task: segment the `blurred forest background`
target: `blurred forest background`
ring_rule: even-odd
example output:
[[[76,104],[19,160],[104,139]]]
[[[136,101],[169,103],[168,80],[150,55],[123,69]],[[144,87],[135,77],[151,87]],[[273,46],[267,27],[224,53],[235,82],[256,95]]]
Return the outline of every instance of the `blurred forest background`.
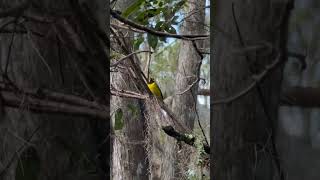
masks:
[[[214,14],[212,33],[214,32],[212,48],[214,52],[211,56],[212,88],[211,120],[212,146],[211,162],[216,164],[212,166],[213,172],[212,176],[218,179],[282,179],[295,180],[302,179],[315,180],[320,178],[319,167],[320,120],[319,101],[319,87],[320,69],[319,54],[320,2],[316,0],[271,1],[253,1],[241,2],[216,0],[212,10]],[[277,63],[277,53],[284,63]],[[270,51],[266,50],[271,47]]]
[[[295,0],[295,7],[292,12],[290,19],[289,29],[288,50],[305,55],[306,69],[302,68],[303,64],[296,58],[290,56],[288,62],[284,70],[284,81],[282,86],[284,91],[291,87],[302,87],[306,89],[301,89],[301,94],[307,94],[303,97],[307,103],[303,105],[290,107],[281,105],[279,113],[279,134],[277,139],[281,156],[284,162],[284,166],[287,173],[287,179],[294,180],[302,179],[315,180],[320,178],[319,168],[320,164],[319,152],[320,142],[319,90],[320,80],[320,56],[319,52],[320,38],[318,33],[320,26],[320,2],[316,0]],[[308,90],[309,87],[314,88],[314,93]]]

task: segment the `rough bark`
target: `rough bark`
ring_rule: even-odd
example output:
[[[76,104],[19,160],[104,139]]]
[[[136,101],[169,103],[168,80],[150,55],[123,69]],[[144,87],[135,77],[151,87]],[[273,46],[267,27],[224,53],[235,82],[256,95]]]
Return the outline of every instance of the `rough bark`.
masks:
[[[211,105],[212,111],[211,117],[212,121],[211,130],[213,134],[212,145],[212,158],[213,177],[216,179],[229,180],[266,179],[279,179],[277,174],[279,164],[274,145],[274,141],[279,101],[283,64],[287,59],[285,54],[286,50],[287,27],[288,13],[290,9],[287,1],[256,1],[234,2],[228,0],[224,1],[217,1],[214,13],[213,26],[218,28],[215,34],[213,44],[214,53],[213,57],[212,70],[213,83],[211,89],[214,92],[213,101],[231,96],[240,92],[251,84],[253,80],[253,74],[258,74],[265,70],[267,65],[275,62],[276,56],[280,53],[281,63],[267,73],[263,79],[247,93],[235,100],[227,104],[219,104]],[[247,52],[245,51],[240,55],[231,52],[235,49],[242,49],[249,45],[261,44],[259,43],[268,43],[273,48]],[[226,36],[226,33],[231,36]]]
[[[188,128],[193,129],[197,116],[197,94],[200,71],[203,56],[199,54],[199,49],[203,48],[203,40],[193,41],[181,41],[180,50],[175,82],[175,92],[176,94],[173,99],[172,106],[172,110],[179,118],[180,122],[183,122]],[[181,31],[182,34],[205,34],[205,0],[188,0],[186,3],[188,7],[186,11],[186,17],[182,26]],[[187,177],[187,172],[189,168],[189,164],[193,156],[189,154],[195,153],[193,149],[187,145],[183,145],[182,149],[170,148],[174,151],[172,155],[177,159],[174,165],[175,173],[175,178],[186,179]],[[175,143],[172,139],[168,138],[168,146],[175,146]],[[193,159],[194,163],[197,159]]]
[[[191,41],[183,41],[182,39],[180,50],[178,62],[178,66],[176,74],[175,85],[175,93],[179,94],[174,97],[172,107],[173,112],[180,116],[180,120],[186,124],[190,129],[193,129],[194,124],[196,117],[196,110],[198,83],[202,58],[198,53],[197,47],[198,48],[202,48],[203,41],[196,41],[195,44]],[[203,0],[198,1],[194,0],[187,1],[188,9],[186,13],[187,18],[185,20],[181,29],[181,34],[205,34],[204,24],[205,22],[205,16],[204,11],[205,1]],[[185,92],[183,92],[188,89],[192,84],[192,88]],[[194,48],[196,43],[197,48]],[[181,92],[185,93],[180,94]]]
[[[149,175],[148,168],[149,167],[148,158],[146,147],[146,121],[143,113],[144,109],[142,100],[123,98],[114,96],[111,101],[112,109],[111,113],[119,108],[124,112],[123,117],[124,126],[121,130],[117,130],[114,135],[113,147],[113,155],[112,178],[122,180],[143,180],[148,179]],[[131,64],[129,60],[124,60],[121,64],[129,68],[123,72],[112,73],[111,78],[111,83],[116,89],[123,90],[137,91],[136,83],[135,80],[128,71]],[[118,31],[127,36],[123,39],[125,43],[125,47],[129,50],[127,52],[120,48],[119,44],[112,44],[113,47],[125,54],[129,54],[132,49],[133,33],[125,31]],[[115,10],[123,11],[133,3],[133,0],[121,0],[116,2]]]

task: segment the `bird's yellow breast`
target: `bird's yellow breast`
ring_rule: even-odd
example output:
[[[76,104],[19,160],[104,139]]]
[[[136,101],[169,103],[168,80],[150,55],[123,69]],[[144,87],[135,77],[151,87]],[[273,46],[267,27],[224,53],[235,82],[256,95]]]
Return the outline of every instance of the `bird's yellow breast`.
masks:
[[[156,83],[157,82],[151,82],[153,83],[149,83],[147,84],[149,89],[150,89],[150,90],[154,95],[162,100],[163,100],[162,92],[161,91],[159,87]]]

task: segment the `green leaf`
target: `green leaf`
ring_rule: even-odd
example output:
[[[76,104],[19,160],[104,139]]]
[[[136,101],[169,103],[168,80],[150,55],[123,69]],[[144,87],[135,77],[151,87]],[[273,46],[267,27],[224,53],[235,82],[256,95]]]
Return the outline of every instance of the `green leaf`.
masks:
[[[163,7],[163,1],[159,1],[158,5],[159,7]]]
[[[147,15],[144,11],[142,12],[140,12],[135,19],[135,21],[139,22],[141,25],[147,25],[148,24],[148,20]]]
[[[136,115],[137,111],[137,107],[133,106],[135,105],[130,104],[128,105],[127,106],[129,110],[130,110],[133,115]]]
[[[167,9],[164,11],[163,10],[163,15],[165,19],[165,20],[169,20],[174,14],[172,13],[172,9],[169,8]]]
[[[172,24],[174,25],[178,25],[178,20],[179,16],[174,16],[171,21]]]
[[[151,47],[154,49],[156,49],[158,42],[158,37],[151,34],[149,34],[147,35],[148,43],[150,46]]]
[[[159,7],[159,9],[153,8],[154,9],[149,9],[144,12],[148,18],[151,18],[155,16],[160,14],[161,10]]]
[[[123,112],[121,108],[120,108],[116,110],[115,117],[115,124],[114,129],[116,130],[120,130],[122,129],[124,125],[123,116]]]
[[[166,23],[166,24],[163,25],[163,29],[167,32],[172,34],[176,34],[176,31],[174,27]]]
[[[134,50],[138,50],[140,46],[144,41],[144,38],[141,36],[139,36],[134,42],[133,46]]]
[[[125,10],[122,14],[122,16],[127,17],[134,12],[138,10],[136,9],[140,9],[138,8],[146,1],[142,0],[138,0],[135,2]]]
[[[163,24],[166,22],[162,21],[160,21],[156,23],[155,28],[156,30],[161,31],[163,30]]]
[[[140,12],[139,13],[136,17],[135,20],[136,21],[143,25],[147,25],[149,21],[149,19],[154,17],[160,14],[162,8],[151,8],[144,11]]]
[[[172,26],[171,26],[167,29],[167,33],[168,32],[172,34],[176,34],[176,29]]]
[[[159,37],[159,40],[162,42],[166,43],[167,41],[166,42],[167,39],[164,35],[163,37]]]
[[[182,0],[178,2],[175,7],[177,8],[181,8],[187,1],[186,0]]]
[[[173,15],[180,10],[181,10],[186,3],[186,0],[182,0],[180,1],[174,5],[173,9],[172,10],[172,15]]]

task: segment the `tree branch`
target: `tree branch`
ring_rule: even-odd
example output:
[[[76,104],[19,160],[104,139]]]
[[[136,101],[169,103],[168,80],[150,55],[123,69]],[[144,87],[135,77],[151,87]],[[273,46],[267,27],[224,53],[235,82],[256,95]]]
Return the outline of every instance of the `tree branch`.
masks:
[[[115,62],[110,65],[110,67],[112,67],[116,66],[122,62],[123,61],[129,58],[134,55],[140,53],[145,52],[154,53],[152,51],[146,50],[141,50],[139,51],[133,52],[122,58]]]
[[[139,99],[144,100],[148,98],[148,96],[146,95],[144,95],[128,91],[121,90],[119,91],[111,90],[111,95],[118,96],[118,97],[131,98]]]
[[[280,99],[281,106],[298,106],[306,108],[315,108],[320,107],[320,87],[303,87],[295,86],[293,87],[286,87],[282,92]],[[209,96],[210,96],[210,89],[199,89],[198,91],[198,95]]]
[[[200,89],[199,88],[198,93],[197,95],[210,96],[210,89]]]
[[[229,97],[216,100],[211,103],[212,105],[221,104],[226,104],[230,103],[247,94],[251,90],[255,87],[257,86],[257,85],[268,73],[270,71],[278,65],[281,61],[280,57],[282,56],[279,53],[277,57],[272,63],[271,63],[264,68],[266,69],[259,74],[253,76],[254,81],[249,85],[245,88],[239,92]]]
[[[283,90],[283,94],[281,97],[281,101],[282,105],[289,106],[298,106],[310,108],[316,107],[320,107],[320,88],[318,87],[289,87],[291,88],[286,88]]]
[[[130,20],[123,17],[117,12],[113,10],[110,10],[111,15],[115,18],[124,23],[133,27],[137,29],[139,29],[154,35],[162,37],[170,37],[180,39],[193,40],[199,38],[207,38],[210,36],[205,34],[201,35],[183,35],[173,34],[155,30],[144,26],[136,23]]]
[[[41,94],[37,93],[19,92],[12,89],[5,88],[4,86],[0,86],[0,92],[2,96],[4,105],[9,107],[16,108],[26,108],[31,111],[35,112],[54,113],[59,113],[71,115],[78,115],[96,117],[96,118],[105,119],[109,116],[109,112],[107,111],[107,107],[101,104],[96,104],[80,97],[77,97],[73,95],[69,95],[55,92],[41,92]]]
[[[195,144],[196,138],[194,136],[190,136],[186,134],[183,134],[178,132],[171,126],[166,126],[162,127],[162,130],[168,135],[174,138],[178,141],[182,141],[191,146],[194,146],[195,148]],[[207,154],[210,154],[210,146],[209,146],[205,144],[203,144],[204,149]]]

